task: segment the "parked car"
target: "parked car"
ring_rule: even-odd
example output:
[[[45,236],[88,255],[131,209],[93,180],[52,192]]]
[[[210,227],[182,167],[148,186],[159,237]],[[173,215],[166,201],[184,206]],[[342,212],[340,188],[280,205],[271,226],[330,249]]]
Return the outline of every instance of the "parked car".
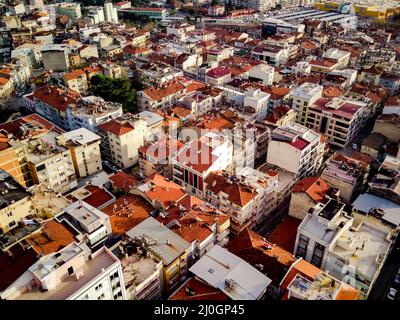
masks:
[[[397,293],[397,290],[393,288],[390,288],[387,297],[390,300],[394,300]]]

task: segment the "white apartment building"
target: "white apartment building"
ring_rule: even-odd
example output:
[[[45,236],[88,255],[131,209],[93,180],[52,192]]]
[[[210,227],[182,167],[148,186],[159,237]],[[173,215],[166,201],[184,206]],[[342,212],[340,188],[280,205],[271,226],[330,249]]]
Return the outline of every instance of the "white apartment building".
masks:
[[[113,102],[105,101],[101,97],[93,96],[89,96],[87,97],[83,97],[75,104],[73,104],[67,108],[65,113],[68,125],[69,125],[69,130],[73,130],[81,128],[85,128],[92,132],[96,132],[98,131],[97,127],[102,124],[112,119],[118,118],[123,115],[122,105]]]
[[[349,62],[350,62],[351,54],[350,52],[341,50],[336,48],[331,48],[324,52],[323,57],[323,58],[335,60],[337,61],[336,69],[342,69],[348,66]]]
[[[339,97],[330,99],[328,98],[321,98],[317,100],[311,105],[309,106],[306,114],[305,123],[306,126],[321,133],[326,136],[329,143],[341,147],[347,146],[363,127],[366,119],[365,116],[368,106],[366,102]]]
[[[256,223],[260,224],[265,221],[266,217],[271,213],[274,208],[274,197],[277,190],[277,176],[271,176],[266,173],[260,171],[249,167],[245,167],[238,172],[237,177],[244,183],[250,186],[255,189],[259,195],[258,203],[258,207],[256,219]]]
[[[246,89],[244,98],[243,105],[247,112],[254,114],[254,120],[263,120],[266,118],[268,110],[268,105],[270,94],[265,92],[258,88],[250,87]]]
[[[275,66],[279,66],[284,64],[288,61],[289,57],[289,48],[284,48],[284,47],[265,44],[254,47],[251,53],[251,58],[259,60],[265,61],[270,64]]]
[[[105,17],[103,8],[99,6],[91,6],[86,8],[87,10],[87,16],[90,20],[91,19],[92,24],[94,24],[95,25],[105,21]]]
[[[117,8],[114,7],[112,2],[110,1],[106,1],[104,4],[104,9],[105,19],[107,22],[118,23],[118,19]]]
[[[226,140],[216,133],[210,132],[200,138],[189,142],[180,149],[175,159],[172,160],[173,168],[173,177],[174,181],[181,185],[189,192],[201,198],[204,198],[205,185],[204,181],[210,172],[220,170],[225,170],[232,164],[233,150],[233,146],[231,142]]]
[[[64,146],[70,150],[76,174],[78,178],[87,177],[102,169],[102,164],[100,152],[100,143],[101,137],[90,131],[85,128],[82,128],[64,133],[56,138],[58,144]]]
[[[85,245],[79,244],[74,242],[59,251],[43,256],[35,263],[1,294],[1,299],[12,300],[126,300],[126,295],[120,261],[104,246],[95,253],[91,253]]]
[[[102,138],[102,142],[101,145],[104,156],[118,166],[125,169],[134,165],[139,162],[138,151],[139,147],[143,145],[147,134],[147,122],[138,116],[127,115],[109,121],[98,126],[99,134]]]
[[[384,227],[377,224],[365,221],[357,221],[343,211],[344,203],[332,199],[325,204],[319,204],[313,213],[309,213],[303,220],[298,229],[294,254],[303,258],[338,279],[361,291],[362,299],[366,299],[387,257],[391,244],[391,236]]]
[[[106,214],[82,200],[78,200],[64,209],[64,213],[57,217],[58,220],[63,220],[67,223],[80,234],[80,240],[85,242],[90,248],[98,248],[112,233],[112,229],[109,215]]]
[[[308,175],[314,174],[318,171],[322,164],[325,146],[325,143],[321,135],[310,129],[298,124],[289,123],[284,126],[276,128],[271,134],[271,138],[269,142],[267,156],[267,162],[271,164],[279,167],[289,172],[294,173],[297,179],[300,179]]]
[[[290,97],[292,101],[292,107],[297,113],[297,117],[296,122],[297,122],[303,125],[306,123],[308,107],[312,104],[318,99],[322,97],[323,91],[323,86],[312,83],[307,82],[297,87],[291,92]]]
[[[36,139],[26,141],[27,159],[29,168],[32,175],[33,181],[36,184],[43,184],[48,188],[61,193],[68,191],[77,186],[76,176],[72,158],[70,151],[66,148],[56,144],[56,137],[60,134],[54,131],[50,131],[46,135]]]
[[[271,85],[273,84],[274,72],[274,68],[269,65],[266,63],[262,63],[260,64],[255,66],[249,70],[249,74],[248,79],[253,80],[262,81],[263,86],[264,85]]]

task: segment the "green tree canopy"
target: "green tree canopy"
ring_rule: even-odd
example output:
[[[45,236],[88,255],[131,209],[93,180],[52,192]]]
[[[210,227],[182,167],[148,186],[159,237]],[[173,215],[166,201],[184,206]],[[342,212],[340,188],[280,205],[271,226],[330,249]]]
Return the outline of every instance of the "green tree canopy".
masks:
[[[123,107],[124,112],[130,112],[135,113],[137,110],[136,91],[132,87],[130,80],[126,79],[115,79],[107,76],[101,75],[96,75],[91,78],[91,87],[94,94],[99,96],[106,100],[114,102],[121,103]]]

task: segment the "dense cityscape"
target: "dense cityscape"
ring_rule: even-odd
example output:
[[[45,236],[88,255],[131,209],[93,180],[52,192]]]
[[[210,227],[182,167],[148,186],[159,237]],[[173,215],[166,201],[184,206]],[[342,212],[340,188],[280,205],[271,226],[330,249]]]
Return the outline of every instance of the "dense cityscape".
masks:
[[[400,300],[400,43],[400,1],[386,0],[324,1],[304,0],[141,0],[124,1],[98,0],[67,1],[33,0],[0,0],[0,300],[156,300],[160,301],[235,300]]]

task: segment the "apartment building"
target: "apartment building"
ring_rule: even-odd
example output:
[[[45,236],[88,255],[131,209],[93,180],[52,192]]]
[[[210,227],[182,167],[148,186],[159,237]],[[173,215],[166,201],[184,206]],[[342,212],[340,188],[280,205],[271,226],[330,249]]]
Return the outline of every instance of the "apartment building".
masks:
[[[88,79],[85,71],[81,69],[78,69],[65,74],[63,77],[63,80],[66,87],[83,95],[86,95],[87,92],[89,87]]]
[[[110,248],[112,252],[121,262],[123,278],[123,283],[125,284],[126,298],[128,300],[159,300],[162,294],[163,272],[162,273],[163,266],[162,262],[159,258],[146,248],[141,246],[128,238],[120,241]]]
[[[138,151],[139,147],[143,145],[145,140],[147,128],[147,122],[139,117],[128,114],[104,123],[98,126],[99,134],[102,138],[101,143],[102,152],[105,158],[110,160],[115,164],[124,169],[128,168],[138,163],[139,159]]]
[[[82,17],[81,8],[81,7],[79,3],[59,3],[55,5],[55,9],[56,14],[68,16],[73,24],[74,23],[79,19]]]
[[[268,163],[279,167],[296,175],[297,180],[298,179],[317,173],[322,164],[325,146],[324,138],[316,132],[301,125],[293,123],[289,123],[282,127],[279,127],[273,130],[271,134],[271,138],[268,145],[267,160]],[[283,163],[282,159],[286,159]]]
[[[322,57],[328,59],[336,60],[337,62],[336,69],[342,69],[348,66],[348,65],[350,61],[351,53],[347,51],[345,51],[335,48],[330,48],[323,53]]]
[[[255,188],[241,181],[238,177],[229,175],[227,172],[221,171],[214,171],[209,174],[205,180],[205,200],[218,209],[229,216],[231,220],[230,228],[232,233],[236,235],[245,228],[254,226],[260,215],[259,208],[260,210],[260,195]]]
[[[263,298],[266,292],[268,287],[271,283],[271,279],[266,276],[248,263],[229,251],[216,245],[209,251],[195,264],[189,270],[199,279],[215,288],[220,290],[233,300],[259,300]]]
[[[32,209],[31,194],[25,190],[22,186],[15,181],[11,175],[1,169],[0,172],[0,234],[3,234],[14,228],[18,227],[19,223],[28,216],[35,214]]]
[[[56,138],[58,145],[61,145],[69,149],[72,157],[73,163],[77,177],[81,178],[89,176],[102,169],[102,164],[100,152],[100,143],[101,137],[90,131],[85,128],[70,131],[62,134]]]
[[[158,257],[162,261],[163,267],[163,282],[161,291],[163,296],[166,296],[171,293],[186,279],[188,271],[190,258],[192,249],[190,244],[175,233],[152,217],[149,217],[126,233],[129,238]]]
[[[74,242],[57,252],[52,253],[43,256],[36,262],[2,293],[1,297],[6,300],[125,300],[126,296],[125,287],[123,281],[123,275],[119,259],[113,255],[109,249],[103,247],[94,253],[89,253],[84,245]]]
[[[64,44],[49,44],[41,47],[41,51],[42,61],[46,70],[59,71],[68,71],[70,67],[69,55],[71,51],[68,45]]]
[[[196,91],[202,88],[206,87],[206,84],[197,81],[181,77],[179,77],[176,79],[161,85],[160,87],[152,87],[142,91],[138,92],[138,103],[141,110],[147,110],[154,111],[158,109],[168,107],[172,107],[176,101],[192,91]]]
[[[359,192],[367,183],[370,169],[370,163],[366,162],[362,158],[358,157],[356,153],[352,156],[348,156],[338,152],[335,152],[332,156],[326,163],[324,168],[321,174],[321,178],[331,186],[340,191],[340,197],[347,203],[351,202]]]
[[[155,142],[151,143],[150,142],[140,147],[138,151],[139,155],[139,162],[140,172],[143,177],[148,177],[154,173],[158,173],[167,178],[172,179],[173,175],[173,170],[172,159],[174,159],[179,151],[184,145],[184,143],[180,141],[175,139],[161,139]]]
[[[77,186],[76,174],[70,150],[57,144],[56,138],[60,132],[50,131],[43,136],[30,140],[25,143],[27,152],[27,160],[34,184],[43,184],[47,187],[61,193],[63,193]]]
[[[205,82],[208,84],[215,86],[223,86],[223,85],[231,80],[231,72],[229,68],[223,66],[219,66],[211,69],[206,73],[205,78]]]
[[[314,209],[317,204],[328,200],[329,196],[334,197],[334,190],[327,182],[322,179],[318,177],[306,177],[295,184],[292,190],[290,202],[289,213],[290,216],[303,220],[309,212],[310,209]]]
[[[259,46],[255,46],[251,52],[251,58],[258,60],[265,61],[270,64],[275,66],[279,66],[285,64],[289,59],[289,49],[281,46],[277,46],[264,44]]]
[[[209,132],[199,139],[191,141],[181,148],[176,157],[172,162],[173,166],[173,179],[190,193],[203,199],[205,188],[204,182],[209,173],[213,171],[227,169],[232,163],[233,151],[233,147],[232,143],[215,133]]]
[[[78,200],[73,203],[64,209],[64,213],[57,216],[57,220],[64,221],[73,229],[75,229],[80,236],[80,240],[86,243],[93,251],[98,248],[101,247],[104,242],[112,233],[112,229],[109,216],[88,203],[84,200]]]
[[[365,122],[365,113],[367,109],[367,103],[346,98],[340,97],[334,98],[320,98],[308,107],[305,123],[306,126],[325,135],[329,143],[338,147],[346,147],[360,131],[363,127]]]
[[[323,91],[323,86],[312,83],[307,82],[296,88],[290,93],[290,98],[292,101],[292,108],[297,112],[297,116],[296,121],[301,124],[305,125],[307,118],[308,110],[309,106],[313,104],[317,100],[322,97]]]
[[[357,221],[344,211],[344,203],[332,199],[325,204],[319,204],[313,213],[309,213],[299,226],[298,229],[294,253],[320,268],[339,280],[349,284],[361,292],[361,299],[366,299],[385,261],[391,246],[391,235],[378,226],[366,221]]]

